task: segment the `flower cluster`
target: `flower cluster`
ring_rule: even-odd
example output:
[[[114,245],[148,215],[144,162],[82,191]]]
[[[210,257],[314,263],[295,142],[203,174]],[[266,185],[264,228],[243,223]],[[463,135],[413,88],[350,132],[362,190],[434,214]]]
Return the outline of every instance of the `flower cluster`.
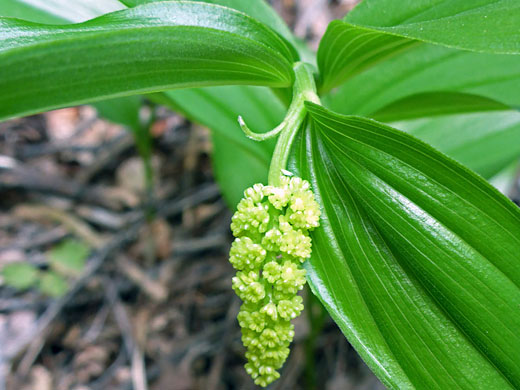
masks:
[[[303,308],[302,298],[297,294],[303,287],[306,281],[305,271],[300,265],[311,255],[311,239],[308,232],[319,225],[320,211],[308,182],[299,178],[282,176],[278,187],[257,184],[246,190],[232,219],[231,228],[235,238],[230,251],[230,262],[238,272],[233,279],[233,289],[244,302],[237,317],[242,330],[242,342],[248,350],[246,354],[248,361],[245,367],[257,385],[265,387],[279,377],[278,369],[283,365],[289,353],[289,346],[294,336],[294,328],[290,321],[299,315]]]

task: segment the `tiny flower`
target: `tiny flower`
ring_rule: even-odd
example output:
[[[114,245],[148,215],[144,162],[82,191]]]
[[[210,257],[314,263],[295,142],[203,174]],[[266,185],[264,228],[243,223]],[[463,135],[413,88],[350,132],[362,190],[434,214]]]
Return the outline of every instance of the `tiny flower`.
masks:
[[[278,228],[273,228],[268,231],[265,234],[262,240],[262,245],[266,250],[274,252],[279,250],[280,248],[280,243],[282,239],[282,234]]]
[[[264,329],[266,322],[265,315],[256,311],[250,311],[243,305],[237,317],[239,324],[242,328],[246,328],[250,329],[254,331],[260,332]]]
[[[257,385],[264,387],[271,383],[280,377],[280,375],[277,371],[273,371],[272,373],[264,375],[261,375],[256,378],[254,382]]]
[[[234,236],[237,237],[248,231],[253,233],[257,232],[261,233],[266,232],[269,221],[269,215],[268,211],[269,209],[267,205],[259,204],[255,204],[251,198],[244,198],[239,203],[237,207],[237,211],[232,218],[231,228]]]
[[[272,261],[265,264],[262,273],[264,278],[270,283],[275,283],[280,277],[281,270],[281,266],[275,261]]]
[[[263,354],[264,359],[268,361],[277,369],[281,367],[286,359],[290,352],[289,348],[285,347],[280,347],[282,348],[275,348],[266,350]]]
[[[274,321],[276,321],[278,316],[277,309],[276,305],[273,303],[271,302],[267,304],[259,311],[269,317]]]
[[[283,235],[280,241],[280,250],[292,256],[306,258],[310,257],[311,251],[311,239],[307,234],[300,230],[292,230],[283,234]]]
[[[265,187],[268,198],[270,203],[277,209],[282,210],[288,203],[291,197],[291,193],[287,187],[278,187],[269,186]]]
[[[259,203],[263,200],[264,196],[264,189],[265,187],[261,184],[255,184],[254,186],[249,188],[244,191],[244,196],[245,198],[249,198],[255,203]]]
[[[278,337],[278,334],[274,330],[267,328],[265,329],[264,329],[260,336],[260,340],[261,344],[264,348],[264,349],[269,347],[272,348],[276,346],[277,346],[280,341]]]
[[[264,298],[266,294],[264,286],[258,282],[258,274],[253,271],[248,273],[242,272],[238,272],[236,276],[232,280],[232,286],[237,295],[244,301],[249,301],[255,303],[259,301]]]
[[[274,286],[276,290],[284,293],[289,295],[293,295],[303,288],[306,281],[305,277],[306,271],[295,264],[291,261],[285,261],[280,271],[280,278],[275,282]]]
[[[265,289],[263,285],[262,284],[257,282],[252,282],[246,289],[243,295],[242,299],[245,301],[249,301],[254,303],[258,302],[263,299],[266,295]]]
[[[298,296],[294,296],[292,300],[281,300],[278,304],[277,308],[280,315],[283,319],[290,320],[296,318],[300,314],[303,309],[302,298]]]
[[[264,260],[267,252],[262,246],[253,242],[248,236],[236,238],[232,245],[230,252],[230,261],[237,270],[252,269],[258,268]]]

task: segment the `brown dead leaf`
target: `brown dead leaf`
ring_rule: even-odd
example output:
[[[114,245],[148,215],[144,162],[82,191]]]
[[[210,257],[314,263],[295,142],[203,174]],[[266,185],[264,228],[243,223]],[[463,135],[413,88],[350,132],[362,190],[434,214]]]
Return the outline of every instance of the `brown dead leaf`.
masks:
[[[67,108],[51,111],[45,114],[45,118],[47,123],[47,131],[50,138],[54,140],[63,140],[72,137],[74,133],[76,125],[79,119],[79,112],[78,108]]]
[[[172,230],[169,224],[166,220],[162,219],[155,219],[150,225],[151,235],[155,243],[156,256],[161,259],[169,258],[172,250]]]
[[[36,365],[31,369],[30,378],[31,378],[29,388],[26,390],[53,390],[53,379],[51,373],[44,367],[40,365]]]
[[[109,353],[107,349],[101,346],[92,345],[87,347],[76,355],[74,361],[74,367],[76,374],[77,381],[81,383],[88,383],[93,378],[100,376],[104,371],[108,361]]]

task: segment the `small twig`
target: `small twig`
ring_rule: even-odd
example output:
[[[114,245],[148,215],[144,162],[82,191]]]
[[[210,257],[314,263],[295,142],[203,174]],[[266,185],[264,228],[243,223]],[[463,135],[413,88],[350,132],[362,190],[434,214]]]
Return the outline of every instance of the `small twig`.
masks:
[[[158,209],[158,216],[165,217],[180,213],[181,212],[186,209],[209,200],[215,197],[219,194],[219,190],[217,184],[212,184],[204,186],[198,190],[176,202],[164,202]]]
[[[17,367],[16,374],[18,378],[25,378],[29,375],[30,370],[45,344],[45,340],[47,336],[48,330],[47,330],[38,335],[38,337],[31,342],[24,355]]]
[[[57,176],[42,172],[36,169],[27,167],[18,161],[6,156],[0,156],[0,189],[8,188],[23,189],[30,191],[49,193],[72,199],[80,199],[90,203],[110,206],[110,204],[96,188],[92,189],[83,185],[72,179],[64,179]]]
[[[31,220],[40,219],[52,219],[64,225],[70,232],[79,237],[89,245],[95,248],[100,248],[104,244],[105,240],[87,224],[78,218],[64,211],[46,206],[23,204],[21,204],[14,209],[14,214],[22,218]]]
[[[174,250],[176,255],[183,254],[190,254],[210,249],[213,249],[229,245],[225,235],[220,233],[203,237],[180,241],[175,241],[173,245]]]
[[[139,345],[134,338],[133,332],[130,319],[122,303],[120,302],[117,291],[113,284],[107,281],[106,286],[106,291],[108,299],[111,302],[115,318],[122,334],[125,347],[129,356],[131,356],[131,374],[134,390],[147,390],[146,371],[144,361],[144,357],[140,349]]]
[[[210,390],[217,390],[219,387],[219,383],[227,356],[225,352],[232,339],[234,333],[229,331],[225,333],[224,337],[215,357],[208,378],[208,383],[207,388]],[[240,302],[234,295],[233,298],[233,303],[229,307],[224,321],[227,329],[232,329],[235,327],[236,317],[239,310]]]
[[[126,350],[123,348],[121,348],[118,355],[112,364],[103,372],[102,376],[97,379],[89,385],[89,388],[93,390],[103,390],[107,389],[107,384],[112,378],[115,374],[118,368],[123,364],[126,359]]]
[[[42,233],[34,237],[20,241],[6,247],[0,248],[0,251],[12,249],[23,250],[27,251],[32,249],[49,245],[59,241],[66,237],[69,233],[63,227],[59,226]]]
[[[144,361],[144,356],[136,342],[134,346],[132,357],[131,373],[132,379],[134,386],[134,390],[147,390],[148,388],[146,376],[146,369]]]
[[[7,376],[11,370],[10,369],[11,365],[5,360],[3,355],[1,351],[0,352],[0,390],[6,390],[6,382]]]
[[[101,332],[104,326],[110,312],[110,308],[106,303],[99,311],[84,336],[84,341],[88,344],[93,343],[97,338]]]
[[[141,288],[145,294],[149,296],[153,300],[157,302],[162,302],[168,297],[168,291],[165,287],[155,280],[151,279],[141,268],[129,259],[122,255],[117,257],[116,261],[118,267],[127,277]]]
[[[98,120],[97,115],[95,115],[85,119],[78,123],[72,137],[55,142],[44,144],[40,144],[32,145],[34,144],[24,145],[19,154],[24,159],[37,157],[45,155],[58,153],[64,151],[73,151],[94,150],[98,147],[79,146],[71,145],[71,141],[75,138],[79,136],[88,129]]]
[[[135,216],[138,211],[131,211],[124,213],[118,213],[98,206],[84,205],[80,205],[75,208],[76,213],[85,220],[107,230],[114,231],[120,230],[126,226],[129,220],[136,217]]]
[[[96,159],[93,164],[89,166],[77,174],[76,180],[83,185],[87,183],[108,164],[116,159],[116,157],[134,145],[134,139],[130,133],[131,132],[126,132],[113,142],[103,151],[99,155]]]
[[[112,241],[101,250],[88,262],[82,274],[74,283],[67,294],[51,303],[47,309],[40,317],[37,322],[35,331],[21,340],[18,345],[13,348],[8,358],[11,359],[20,354],[37,335],[41,334],[52,322],[63,309],[65,306],[87,282],[100,267],[106,259],[112,255],[118,249],[137,237],[141,225],[135,224],[115,237]]]

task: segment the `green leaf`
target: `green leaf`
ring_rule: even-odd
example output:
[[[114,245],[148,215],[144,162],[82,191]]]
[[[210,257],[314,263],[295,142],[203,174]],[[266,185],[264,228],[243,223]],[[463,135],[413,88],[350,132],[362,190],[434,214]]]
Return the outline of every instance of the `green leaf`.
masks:
[[[294,36],[283,20],[276,12],[276,11],[263,0],[250,0],[246,1],[240,0],[192,0],[194,1],[219,5],[234,9],[242,12],[254,18],[260,22],[268,26],[281,35],[288,41],[295,46],[298,44]],[[125,0],[121,2],[130,7],[134,7],[140,5],[162,1],[165,0]]]
[[[446,91],[474,94],[492,99],[512,107],[520,107],[520,56],[506,55],[493,55],[456,50],[424,44],[381,63],[349,80],[336,91],[325,99],[325,103],[334,111],[342,113],[369,116],[396,100],[422,93]]]
[[[372,114],[373,118],[385,122],[436,116],[449,114],[508,110],[508,106],[491,99],[477,95],[457,92],[425,92],[405,97],[391,103]]]
[[[230,208],[234,209],[236,205],[243,196],[243,190],[257,182],[266,182],[269,165],[275,141],[258,142],[248,139],[241,130],[237,121],[238,115],[242,115],[245,120],[255,132],[265,132],[277,125],[283,118],[285,109],[269,89],[256,87],[231,86],[169,91],[164,94],[168,99],[158,101],[173,108],[189,118],[206,126],[212,130],[213,149],[212,160],[215,174],[223,194]]]
[[[506,389],[520,386],[520,287],[520,270],[518,259],[520,248],[520,210],[478,176],[410,135],[364,118],[338,115],[318,106],[308,104],[311,122],[294,151],[294,168],[299,168],[299,174],[310,180],[322,207],[322,226],[313,233],[313,255],[307,265],[309,283],[352,344],[386,386],[395,389]]]
[[[448,2],[441,0],[407,0],[396,5],[393,0],[365,0],[346,16],[344,21],[332,21],[320,43],[318,54],[318,64],[323,77],[322,90],[328,91],[353,76],[382,61],[426,42],[453,48],[498,54],[520,54],[520,30],[517,25],[520,18],[520,4],[515,0],[478,0],[471,2],[464,0],[452,0]]]
[[[33,113],[58,107],[105,99],[111,97],[176,88],[206,85],[239,84],[267,85],[274,87],[288,87],[293,80],[291,64],[295,59],[294,53],[284,40],[266,26],[243,14],[231,9],[209,4],[189,2],[161,2],[147,5],[106,15],[79,25],[49,26],[32,24],[12,19],[0,19],[0,61],[2,68],[0,75],[0,119]]]
[[[120,98],[107,100],[95,103],[93,105],[98,112],[98,114],[109,121],[123,125],[133,131],[137,131],[142,128],[142,126],[139,115],[139,111],[142,105],[142,97],[138,96],[127,96]]]
[[[283,20],[274,9],[263,0],[249,0],[245,1],[241,0],[192,0],[195,1],[219,5],[231,8],[242,12],[254,18],[260,22],[271,28],[278,33],[284,38],[297,50],[301,60],[316,65],[316,56],[309,48],[306,43],[296,38]],[[161,1],[164,0],[126,0],[122,2],[130,7]],[[293,96],[290,92],[288,96]]]
[[[443,116],[435,118],[427,118],[398,122],[391,124],[397,128],[406,131],[431,145],[488,179],[520,157],[520,113],[516,111],[479,113]]]
[[[54,24],[61,24],[75,21],[84,20],[110,12],[124,7],[115,0],[111,1],[101,0],[88,1],[84,0],[71,0],[33,1],[30,5],[21,0],[5,0],[0,5],[0,16],[7,17],[16,17],[22,19],[39,23]],[[133,130],[140,129],[141,125],[139,119],[139,109],[141,106],[141,98],[138,96],[129,96],[98,102],[93,104],[101,116],[115,123],[119,123]]]
[[[64,241],[50,250],[47,255],[51,268],[64,275],[77,276],[83,271],[86,260],[90,253],[90,248],[78,240],[69,239]]]
[[[327,92],[357,74],[390,57],[394,56],[419,44],[418,42],[407,39],[352,26],[342,21],[333,21],[329,25],[319,44],[317,59],[319,69],[322,78],[320,88],[322,92]]]
[[[11,17],[39,23],[60,24],[71,22],[82,22],[100,15],[125,8],[116,0],[32,0],[28,1],[20,0],[2,0],[0,3],[0,15],[6,17]]]
[[[52,271],[48,271],[43,274],[40,281],[39,288],[41,292],[51,297],[56,298],[63,296],[67,292],[68,288],[68,284],[66,280],[59,274]]]
[[[20,290],[27,289],[35,285],[38,281],[39,271],[36,267],[29,263],[23,262],[19,262],[13,263],[7,265],[2,268],[1,276],[2,276],[6,285],[13,287]]]
[[[403,102],[409,102],[412,110],[417,103],[417,114],[431,115],[431,111],[438,110],[439,104],[434,101],[425,100],[424,96],[440,96],[451,90],[455,97],[460,93],[481,95],[487,99],[495,100],[509,106],[520,106],[520,56],[502,55],[492,55],[459,51],[428,45],[424,45],[392,59],[388,60],[349,80],[335,93],[326,97],[324,101],[332,110],[347,114],[355,114],[378,117],[381,111],[393,111],[392,115],[381,116],[377,119],[395,120],[410,115],[403,111]],[[516,129],[508,118],[515,117],[514,113],[492,115],[483,114],[481,123],[478,116],[452,116],[453,121],[428,118],[423,121],[411,122],[421,126],[427,126],[424,132],[425,136],[417,135],[422,139],[488,178],[517,156]],[[484,137],[481,143],[476,139],[480,136]],[[443,110],[453,107],[447,104]],[[458,111],[467,110],[459,106]],[[406,126],[397,125],[404,130]],[[438,131],[439,137],[434,136]]]
[[[389,34],[460,49],[501,54],[520,54],[520,31],[519,27],[520,13],[520,3],[515,0],[475,0],[471,1],[463,0],[403,0],[398,5],[392,0],[364,0],[345,17],[345,21],[354,25]]]

